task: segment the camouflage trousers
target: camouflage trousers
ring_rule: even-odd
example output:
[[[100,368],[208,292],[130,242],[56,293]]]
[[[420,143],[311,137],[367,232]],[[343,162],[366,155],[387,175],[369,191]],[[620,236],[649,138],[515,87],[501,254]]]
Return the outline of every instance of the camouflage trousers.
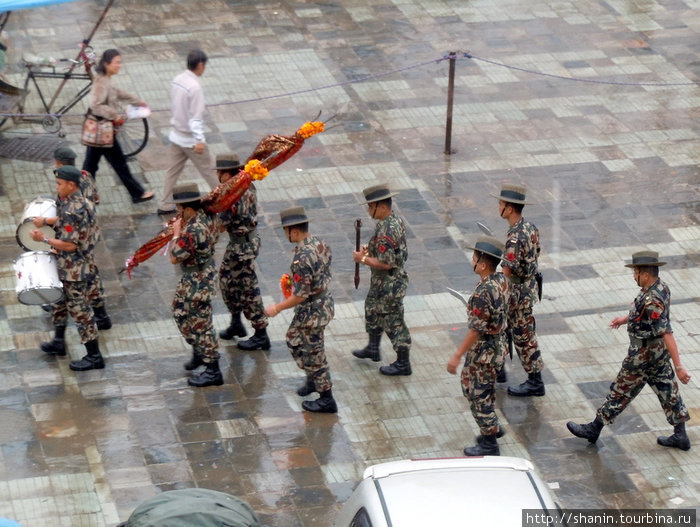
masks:
[[[196,353],[202,354],[207,362],[219,359],[218,342],[212,319],[213,313],[212,304],[214,293],[215,268],[212,264],[202,271],[184,273],[180,280],[176,289],[172,305],[173,318],[181,334]]]
[[[257,277],[255,270],[255,254],[241,254],[236,251],[236,246],[228,244],[219,272],[220,278],[220,285],[223,301],[231,313],[243,313],[246,319],[250,320],[254,329],[265,329],[268,325],[268,321],[264,312],[264,308]]]
[[[286,342],[292,356],[299,368],[304,370],[307,376],[313,379],[316,391],[320,393],[331,389],[332,383],[325,352],[324,339],[325,326],[312,328],[295,326],[294,319],[286,334]]]
[[[369,334],[385,332],[390,340],[394,351],[410,351],[411,345],[411,338],[410,333],[404,319],[403,295],[398,299],[394,298],[387,299],[386,297],[381,300],[372,294],[371,289],[365,302],[365,320],[366,330]]]
[[[460,377],[463,394],[469,401],[471,412],[479,428],[481,435],[493,435],[497,433],[499,425],[498,418],[495,412],[495,388],[497,373],[503,364],[503,352],[496,352],[493,348],[485,346],[480,340],[468,353]]]
[[[617,377],[611,386],[605,402],[597,411],[597,416],[606,424],[612,423],[615,419],[641,391],[647,383],[657,396],[669,424],[674,426],[690,419],[689,413],[681,398],[669,355],[662,338],[647,346],[630,346]]]
[[[81,338],[81,343],[84,344],[97,338],[98,332],[94,317],[93,310],[88,299],[88,292],[89,286],[87,282],[83,281],[63,281],[64,298],[60,301],[54,304],[51,317],[53,326],[66,326],[69,313],[73,319]]]
[[[529,296],[524,294],[518,297],[517,292],[511,296],[508,314],[508,325],[512,333],[514,347],[520,359],[522,365],[526,373],[540,373],[543,369],[543,363],[538,345],[536,333],[536,324],[533,312],[533,301]]]

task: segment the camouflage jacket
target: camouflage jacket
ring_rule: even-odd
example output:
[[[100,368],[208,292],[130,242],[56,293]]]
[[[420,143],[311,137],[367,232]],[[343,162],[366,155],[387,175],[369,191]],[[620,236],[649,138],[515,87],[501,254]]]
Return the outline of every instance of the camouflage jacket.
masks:
[[[628,334],[632,337],[640,339],[660,337],[672,331],[670,320],[670,302],[671,294],[669,288],[662,280],[657,278],[655,282],[645,290],[640,291],[633,303],[630,310],[627,326]]]
[[[231,237],[242,237],[256,229],[257,225],[257,206],[256,189],[253,183],[244,193],[229,209],[219,214],[219,219]]]
[[[502,266],[511,270],[514,278],[513,283],[517,289],[530,295],[533,302],[537,300],[537,287],[535,276],[538,270],[538,259],[541,250],[539,232],[535,225],[521,218],[517,223],[510,227],[507,233]]]
[[[295,307],[295,319],[296,323],[310,327],[326,326],[334,316],[334,302],[330,290],[330,282],[332,277],[331,264],[332,257],[330,248],[327,244],[313,236],[303,240],[297,244],[291,266],[292,292],[295,296],[304,297],[305,301]]]
[[[196,214],[185,223],[172,251],[173,257],[178,261],[185,272],[200,271],[213,264],[213,256],[218,236],[216,229],[216,223],[213,217],[208,215],[205,210],[196,210]]]
[[[81,176],[79,182],[79,187],[84,197],[89,201],[95,205],[99,203],[99,196],[95,180],[90,173],[84,170],[81,170]]]
[[[478,284],[467,305],[468,327],[478,332],[483,340],[502,334],[506,331],[510,283],[506,276],[499,271],[486,277]]]
[[[368,256],[378,259],[382,263],[390,265],[391,269],[386,270],[371,268],[371,283],[369,287],[390,290],[394,290],[393,283],[398,282],[408,285],[408,276],[404,268],[408,255],[406,239],[406,229],[404,220],[393,212],[386,218],[378,222],[373,236],[368,243]]]
[[[96,244],[97,224],[96,226],[94,205],[83,197],[81,192],[77,191],[64,198],[57,198],[57,218],[54,228],[57,239],[76,244],[76,251],[70,252],[57,250],[57,263],[59,278],[63,281],[86,281],[94,272],[94,249]]]

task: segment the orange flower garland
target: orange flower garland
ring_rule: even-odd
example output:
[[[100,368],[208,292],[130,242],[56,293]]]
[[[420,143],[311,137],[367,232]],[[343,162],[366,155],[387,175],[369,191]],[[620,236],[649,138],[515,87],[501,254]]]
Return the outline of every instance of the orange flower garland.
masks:
[[[244,171],[251,176],[251,178],[257,181],[264,179],[268,174],[269,170],[262,165],[260,161],[256,159],[252,159],[245,164]]]
[[[292,293],[292,281],[290,276],[287,272],[281,276],[280,281],[280,286],[283,294],[285,298],[289,298]]]
[[[298,135],[305,139],[322,132],[325,130],[325,126],[323,122],[316,121],[314,122],[306,122],[297,132]]]

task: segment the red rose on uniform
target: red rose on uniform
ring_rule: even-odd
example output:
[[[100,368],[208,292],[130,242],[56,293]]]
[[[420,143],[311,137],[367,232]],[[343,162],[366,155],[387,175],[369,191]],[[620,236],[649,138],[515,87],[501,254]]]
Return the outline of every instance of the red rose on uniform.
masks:
[[[654,320],[658,320],[660,318],[660,314],[658,312],[654,311],[651,314],[651,318]]]
[[[479,317],[481,315],[481,311],[477,308],[475,307],[473,310],[473,315],[477,317]]]
[[[299,282],[301,280],[301,276],[300,275],[295,273],[293,277],[294,282]]]
[[[74,230],[72,226],[70,225],[66,225],[65,227],[65,231],[69,233],[70,233]]]
[[[514,253],[508,253],[506,257],[509,261],[513,261],[515,260],[515,256]]]
[[[388,248],[384,245],[380,245],[378,249],[380,253],[385,253],[387,249]]]
[[[177,243],[177,244],[180,248],[184,248],[185,246],[185,241],[183,239],[179,239]]]

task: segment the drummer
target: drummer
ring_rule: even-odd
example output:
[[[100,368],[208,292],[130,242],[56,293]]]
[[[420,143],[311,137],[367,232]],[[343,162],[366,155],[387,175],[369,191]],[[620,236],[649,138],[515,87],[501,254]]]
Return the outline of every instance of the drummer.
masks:
[[[42,231],[36,229],[31,231],[32,240],[45,242],[49,250],[55,253],[57,258],[58,275],[63,284],[64,300],[56,304],[51,316],[55,334],[52,341],[41,344],[41,350],[51,355],[66,356],[65,337],[68,313],[73,318],[87,353],[81,360],[72,361],[69,366],[73,371],[81,371],[104,368],[104,361],[99,349],[97,329],[93,311],[88,298],[88,281],[91,277],[94,269],[95,217],[94,205],[83,197],[79,189],[81,173],[76,167],[68,165],[55,169],[56,185],[59,202],[57,206],[58,214],[53,225],[56,233],[55,237],[47,238]]]

